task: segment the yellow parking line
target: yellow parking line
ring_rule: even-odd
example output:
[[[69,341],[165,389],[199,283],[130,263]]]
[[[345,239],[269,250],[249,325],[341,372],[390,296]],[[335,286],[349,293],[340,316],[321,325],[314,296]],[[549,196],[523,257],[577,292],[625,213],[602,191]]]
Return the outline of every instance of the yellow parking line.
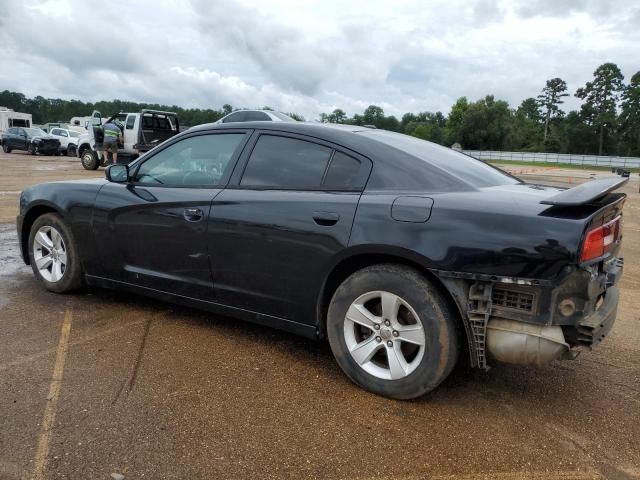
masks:
[[[50,385],[46,408],[43,417],[35,460],[34,472],[32,476],[33,480],[45,479],[45,469],[48,455],[52,429],[54,423],[63,375],[65,360],[68,348],[72,316],[71,312],[67,310],[65,313],[56,355],[52,379]]]

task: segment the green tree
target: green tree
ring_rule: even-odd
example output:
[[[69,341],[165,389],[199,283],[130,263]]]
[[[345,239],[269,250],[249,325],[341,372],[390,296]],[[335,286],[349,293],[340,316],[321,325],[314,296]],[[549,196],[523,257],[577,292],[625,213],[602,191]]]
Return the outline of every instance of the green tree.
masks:
[[[341,124],[346,122],[348,118],[345,112],[341,109],[337,108],[338,109],[334,109],[332,113],[328,115],[327,120],[328,122]]]
[[[460,97],[454,104],[447,118],[446,133],[446,142],[450,145],[454,143],[462,143],[461,132],[464,117],[469,107],[469,103],[466,97]]]
[[[363,113],[362,120],[365,125],[373,125],[379,128],[384,128],[384,124],[385,120],[384,110],[380,107],[375,105],[369,105]]]
[[[622,94],[621,113],[619,118],[619,122],[626,155],[640,155],[640,70],[632,76],[629,85],[626,86]]]
[[[605,132],[614,128],[616,121],[616,105],[619,97],[619,93],[623,87],[623,82],[624,77],[617,65],[613,63],[605,63],[598,67],[594,72],[594,81],[586,83],[585,87],[579,88],[576,92],[576,96],[584,101],[581,111],[582,116],[586,119],[587,123],[593,127],[597,132],[598,136],[598,155],[602,155],[605,135]]]
[[[222,113],[223,115],[227,115],[233,112],[233,107],[229,104],[224,104],[222,107]]]
[[[546,144],[547,140],[549,125],[551,119],[557,117],[563,116],[564,112],[558,106],[563,103],[562,98],[568,96],[567,89],[567,85],[565,81],[559,78],[554,78],[546,81],[546,85],[543,89],[541,94],[537,97],[540,108],[543,110],[544,120],[544,132],[543,143]]]
[[[460,142],[465,149],[494,150],[503,150],[508,140],[512,124],[512,115],[507,102],[495,99],[493,95],[487,95],[485,98],[473,103],[469,104],[462,118],[462,123],[459,130]]]

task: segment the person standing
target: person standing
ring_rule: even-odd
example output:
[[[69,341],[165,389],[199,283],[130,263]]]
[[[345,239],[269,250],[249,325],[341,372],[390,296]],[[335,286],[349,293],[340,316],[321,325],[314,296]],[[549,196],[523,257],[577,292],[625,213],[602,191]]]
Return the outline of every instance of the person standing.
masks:
[[[109,120],[103,126],[104,137],[103,144],[103,163],[106,167],[108,163],[108,152],[111,151],[112,155],[112,162],[113,164],[117,163],[118,142],[122,140],[122,133],[120,128],[114,120]]]

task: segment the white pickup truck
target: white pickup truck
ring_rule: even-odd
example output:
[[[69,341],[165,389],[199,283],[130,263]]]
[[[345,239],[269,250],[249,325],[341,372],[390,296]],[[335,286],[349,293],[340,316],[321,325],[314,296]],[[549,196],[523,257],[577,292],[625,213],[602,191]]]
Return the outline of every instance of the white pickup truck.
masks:
[[[63,128],[51,128],[49,135],[57,138],[60,142],[60,152],[66,155],[75,156],[77,148],[78,140],[81,134],[76,131]]]
[[[105,163],[101,149],[104,136],[102,125],[112,120],[121,125],[124,142],[118,145],[118,163],[127,163],[169,138],[179,133],[179,124],[177,114],[173,112],[167,112],[144,109],[137,113],[119,113],[103,120],[99,112],[94,112],[91,118],[91,124],[87,126],[87,131],[78,138],[77,155],[85,169],[94,170]]]

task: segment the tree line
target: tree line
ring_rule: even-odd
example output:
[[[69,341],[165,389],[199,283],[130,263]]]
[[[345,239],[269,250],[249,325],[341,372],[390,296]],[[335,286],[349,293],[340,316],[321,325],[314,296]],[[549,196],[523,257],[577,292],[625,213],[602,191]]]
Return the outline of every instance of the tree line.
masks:
[[[399,119],[392,115],[388,117],[380,106],[370,105],[360,114],[349,116],[340,108],[320,115],[319,121],[323,122],[373,126],[414,136],[449,146],[458,144],[464,149],[481,150],[524,151],[633,156],[640,156],[640,72],[636,72],[626,85],[620,68],[615,63],[604,63],[593,72],[593,79],[575,91],[574,95],[581,100],[580,109],[566,113],[561,108],[565,98],[570,95],[567,83],[559,77],[548,80],[536,98],[527,98],[516,108],[490,94],[472,103],[465,97],[459,98],[446,116],[441,112],[406,113]],[[34,123],[68,120],[73,116],[90,115],[93,110],[98,110],[104,114],[111,114],[123,111],[137,111],[143,108],[176,111],[182,124],[191,126],[216,121],[235,109],[227,103],[220,109],[186,109],[181,107],[114,100],[89,103],[76,100],[47,99],[40,96],[28,99],[24,94],[6,91],[0,92],[0,105],[33,115]],[[300,114],[288,113],[298,120],[305,120]]]

